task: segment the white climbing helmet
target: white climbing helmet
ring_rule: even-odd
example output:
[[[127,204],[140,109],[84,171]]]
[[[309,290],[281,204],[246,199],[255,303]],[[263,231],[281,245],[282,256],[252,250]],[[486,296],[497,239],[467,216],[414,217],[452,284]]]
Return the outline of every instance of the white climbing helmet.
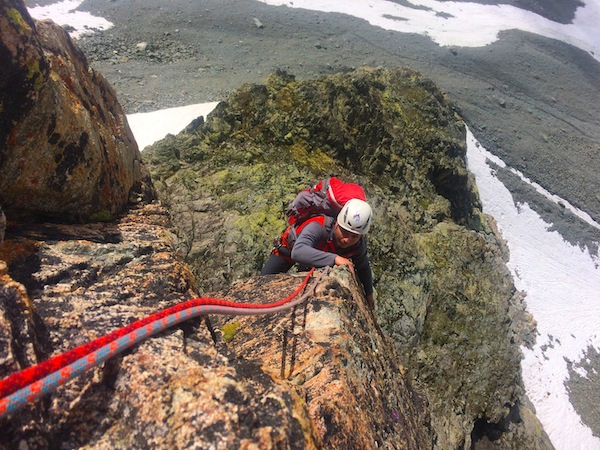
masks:
[[[361,235],[366,235],[371,225],[372,210],[368,203],[359,199],[350,199],[343,207],[337,217],[337,222],[339,226],[348,231]]]

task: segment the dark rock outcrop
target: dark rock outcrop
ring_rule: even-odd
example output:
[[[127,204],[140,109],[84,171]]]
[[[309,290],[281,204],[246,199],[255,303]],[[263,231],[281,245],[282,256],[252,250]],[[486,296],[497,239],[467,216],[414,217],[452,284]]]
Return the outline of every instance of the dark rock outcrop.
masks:
[[[49,21],[33,22],[21,0],[0,0],[0,61],[2,65],[0,78],[0,201],[8,217],[65,221],[80,221],[112,217],[125,209],[132,189],[141,192],[145,171],[139,152],[123,111],[116,99],[114,91],[101,75],[90,68],[82,52],[73,44],[66,31]],[[144,186],[150,193],[152,187]]]
[[[5,232],[6,224],[6,217],[1,207],[0,208],[0,243],[3,241]]]

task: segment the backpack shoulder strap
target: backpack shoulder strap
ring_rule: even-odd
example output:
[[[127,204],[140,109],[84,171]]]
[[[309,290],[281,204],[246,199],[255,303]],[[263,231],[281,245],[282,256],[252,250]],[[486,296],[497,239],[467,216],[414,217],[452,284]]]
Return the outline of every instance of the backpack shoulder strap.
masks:
[[[312,193],[313,192],[320,192],[324,194],[327,194],[330,184],[330,179],[332,178],[326,178],[321,180],[317,183],[316,184],[311,186]]]
[[[318,222],[321,226],[325,226],[327,220],[327,216],[323,215],[318,215],[320,216],[315,216],[310,218],[303,222],[297,227],[294,227],[296,236],[300,234],[304,228],[306,226],[311,223]]]

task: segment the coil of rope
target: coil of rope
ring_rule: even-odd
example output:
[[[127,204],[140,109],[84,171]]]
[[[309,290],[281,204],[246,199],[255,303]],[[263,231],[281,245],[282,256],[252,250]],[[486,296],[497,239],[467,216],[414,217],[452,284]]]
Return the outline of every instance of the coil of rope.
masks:
[[[289,296],[279,301],[265,304],[239,303],[213,298],[198,298],[184,302],[151,315],[101,337],[33,366],[11,375],[0,381],[0,418],[12,414],[30,402],[52,392],[65,383],[140,342],[184,321],[206,314],[245,315],[272,314],[290,309],[306,300],[314,291],[323,273],[319,272],[311,285],[302,296],[298,296],[307,285],[315,269],[311,269],[299,287]]]

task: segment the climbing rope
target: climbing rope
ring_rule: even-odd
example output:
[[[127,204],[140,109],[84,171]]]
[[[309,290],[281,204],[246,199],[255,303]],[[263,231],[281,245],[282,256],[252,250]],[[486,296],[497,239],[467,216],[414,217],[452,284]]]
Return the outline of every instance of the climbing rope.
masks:
[[[29,402],[35,401],[38,397],[51,393],[61,385],[142,341],[180,323],[198,316],[210,314],[245,315],[272,314],[290,309],[306,300],[313,292],[323,273],[317,276],[310,288],[302,296],[295,298],[307,285],[315,269],[311,269],[299,287],[289,296],[277,302],[261,304],[239,303],[213,298],[199,298],[184,302],[151,315],[102,337],[47,360],[41,363],[13,374],[0,381],[0,418],[15,412]]]

